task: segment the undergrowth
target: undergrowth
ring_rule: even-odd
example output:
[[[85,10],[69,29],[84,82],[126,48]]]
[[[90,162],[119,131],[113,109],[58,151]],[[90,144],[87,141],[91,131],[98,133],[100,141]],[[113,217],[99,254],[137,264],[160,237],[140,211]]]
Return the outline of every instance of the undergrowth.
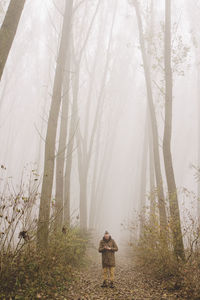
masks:
[[[9,178],[5,178],[2,182],[0,194],[0,299],[55,299],[65,291],[66,287],[73,278],[75,270],[87,262],[85,254],[87,245],[89,241],[89,234],[80,230],[77,224],[67,228],[65,225],[60,233],[55,233],[54,226],[55,217],[52,212],[49,222],[49,241],[45,249],[39,250],[36,243],[37,239],[36,237],[38,218],[38,204],[40,200],[39,187],[40,183],[39,176],[34,168],[30,173],[29,167],[26,168],[18,185],[14,185],[13,181]],[[6,171],[5,167],[2,165],[0,171]]]
[[[1,252],[1,258],[0,262],[1,266],[0,275],[1,288],[0,293],[0,299],[27,299],[56,299],[56,295],[64,293],[67,283],[73,279],[73,272],[75,268],[78,268],[85,263],[85,254],[88,237],[81,233],[79,229],[75,227],[67,230],[66,234],[51,235],[48,247],[42,251],[38,251],[34,242],[29,242],[17,253],[7,252],[5,253]]]
[[[191,231],[188,235],[188,240],[185,246],[185,255],[186,257],[184,261],[174,255],[172,244],[172,239],[169,233],[168,245],[161,240],[159,230],[159,226],[155,224],[152,226],[147,222],[145,225],[143,234],[136,243],[132,244],[132,246],[136,255],[136,261],[139,268],[143,270],[144,273],[149,275],[152,278],[160,281],[164,289],[173,292],[183,299],[187,299],[200,300],[200,285],[199,281],[200,275],[200,254],[199,233],[198,229]]]

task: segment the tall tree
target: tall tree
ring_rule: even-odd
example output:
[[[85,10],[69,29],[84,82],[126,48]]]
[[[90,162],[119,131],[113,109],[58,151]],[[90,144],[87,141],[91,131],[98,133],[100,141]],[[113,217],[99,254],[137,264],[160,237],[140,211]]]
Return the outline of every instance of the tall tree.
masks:
[[[69,210],[66,216],[66,196],[70,187],[70,185],[66,187],[66,181],[70,183],[70,172],[66,174],[67,169],[71,170],[71,155],[69,155],[71,148],[71,143],[67,141],[68,136],[68,132],[70,133],[69,110],[70,111],[71,86],[71,51],[72,31],[72,27],[70,30],[70,38],[68,48],[67,46],[65,73],[62,90],[63,93],[62,98],[62,108],[60,126],[59,139],[58,152],[56,158],[56,191],[55,195],[56,203],[55,201],[56,212],[55,229],[60,230],[63,225],[70,225],[70,212]]]
[[[199,17],[198,19],[194,16],[199,16],[199,11],[195,14],[194,15],[193,10],[199,8],[199,5],[197,8],[197,3],[194,3],[192,7],[190,2],[186,2],[186,10],[188,14],[188,20],[190,21],[192,29],[191,32],[191,42],[194,46],[194,50],[196,62],[197,76],[197,83],[196,87],[197,91],[198,111],[199,113],[200,111],[200,102],[199,98],[200,92],[200,88],[199,84],[200,80],[200,70],[199,49],[200,41],[199,36],[195,35],[194,36],[194,32],[197,32],[199,27]],[[198,180],[197,181],[197,214],[199,227],[200,229],[200,179]],[[198,131],[198,139],[197,156],[197,160],[198,172],[200,169],[200,117],[198,117],[198,125],[197,123]]]
[[[63,224],[64,202],[64,189],[65,179],[64,172],[66,160],[67,136],[68,126],[68,122],[69,100],[70,78],[70,59],[68,54],[68,56],[66,66],[66,72],[63,84],[62,108],[61,117],[60,131],[59,136],[59,141],[58,152],[56,158],[56,182],[55,205],[55,209],[56,207],[55,216],[55,229],[57,230],[61,230]]]
[[[83,42],[82,46],[76,54],[75,52],[75,48],[73,40],[71,44],[72,46],[71,57],[70,61],[72,65],[73,73],[72,80],[71,78],[72,84],[72,96],[73,98],[71,110],[71,116],[69,124],[69,131],[67,143],[66,164],[65,168],[64,183],[64,215],[63,224],[70,226],[70,192],[71,170],[73,161],[72,160],[72,154],[74,146],[75,140],[75,136],[76,138],[78,134],[78,140],[82,139],[80,131],[78,103],[79,88],[80,68],[83,55],[86,46],[89,38],[92,27],[100,5],[100,1],[98,1],[94,14],[88,28],[86,36]],[[84,23],[86,19],[86,13],[84,19],[83,17],[80,28],[84,28]],[[78,159],[80,155],[80,149],[78,144]],[[80,200],[80,209],[81,213],[83,211]],[[86,188],[86,185],[83,183],[83,192]],[[82,190],[80,188],[80,199],[81,199]],[[80,171],[79,173],[79,182],[80,180]],[[86,12],[87,10],[87,4],[86,6]],[[83,215],[82,213],[79,214]],[[78,161],[79,164],[79,158]]]
[[[154,224],[156,211],[156,195],[155,190],[156,192],[155,175],[155,167],[153,150],[152,135],[152,134],[153,133],[149,132],[149,169],[150,187],[150,223],[153,227]],[[150,131],[152,130],[148,130]]]
[[[24,6],[26,0],[10,0],[10,1],[4,20],[2,25],[0,29],[0,80],[1,80],[4,68],[11,48],[15,37],[18,26]]]
[[[156,202],[155,187],[156,189],[155,182],[155,165],[154,161],[153,144],[153,138],[152,134],[151,121],[150,114],[148,114],[148,122],[149,124],[148,129],[148,133],[149,153],[149,176],[150,196],[150,226],[154,226],[155,217],[156,211],[155,212],[156,206]],[[150,49],[152,41],[154,34],[154,6],[155,8],[154,0],[150,0],[150,13],[149,30],[148,35],[149,33],[149,39],[148,37],[149,43],[149,64],[151,67],[151,61],[152,57]]]
[[[71,22],[72,10],[73,4],[73,0],[70,0],[66,2],[60,45],[55,73],[53,91],[51,105],[49,115],[45,144],[44,172],[43,177],[41,196],[40,203],[39,215],[37,233],[37,239],[38,245],[42,247],[46,247],[48,240],[49,227],[50,207],[52,192],[54,172],[55,158],[55,147],[57,131],[58,123],[58,118],[60,109],[62,92],[62,87],[64,75],[65,66],[67,54],[67,48],[69,43]]]
[[[173,87],[172,71],[171,62],[171,7],[171,0],[165,0],[165,53],[164,57],[165,69],[165,122],[164,127],[163,150],[165,168],[168,190],[169,201],[171,221],[172,226],[173,242],[174,250],[176,255],[184,259],[184,249],[181,228],[180,214],[179,209],[177,192],[174,173],[172,158],[171,149],[172,121],[172,109]]]
[[[117,5],[117,0],[115,4],[113,16],[110,30],[109,35],[108,47],[107,52],[106,59],[101,80],[99,94],[97,98],[97,104],[93,123],[91,127],[91,133],[89,136],[89,130],[88,125],[85,129],[83,138],[80,138],[79,134],[79,142],[82,141],[81,146],[82,147],[78,147],[79,172],[80,178],[80,220],[81,228],[87,228],[87,185],[89,170],[91,162],[92,154],[95,144],[95,138],[97,134],[99,125],[101,121],[103,107],[104,99],[104,93],[107,79],[109,71],[110,59],[111,54],[110,51],[112,41],[113,31],[115,21]],[[86,120],[90,118],[88,109],[86,116]]]
[[[75,74],[77,82],[76,80],[76,83],[73,77],[72,82],[72,96],[73,100],[72,101],[71,114],[71,118],[68,125],[69,129],[68,137],[67,142],[66,163],[65,165],[64,184],[64,192],[63,196],[64,206],[64,217],[63,221],[64,225],[69,226],[70,224],[70,195],[71,183],[70,185],[71,179],[72,160],[73,148],[74,148],[75,136],[76,128],[78,123],[77,114],[77,110],[76,112],[77,105],[76,103],[78,95],[78,87],[73,85],[78,83],[79,81],[79,75]],[[69,114],[68,117],[69,119]]]
[[[155,171],[157,187],[158,197],[158,204],[160,220],[160,226],[162,235],[165,241],[166,237],[167,219],[165,205],[165,199],[164,195],[163,184],[160,159],[159,147],[158,130],[156,117],[153,99],[152,88],[151,77],[147,53],[145,45],[142,22],[138,1],[137,0],[133,0],[134,5],[136,14],[139,33],[139,38],[140,44],[143,63],[144,73],[146,85],[147,97],[152,130],[153,142],[154,155]]]
[[[140,226],[139,231],[140,237],[142,237],[144,232],[145,217],[146,205],[146,195],[147,175],[147,165],[148,145],[148,129],[149,121],[148,114],[149,112],[147,108],[146,117],[146,118],[144,130],[144,137],[143,146],[142,161],[140,177],[140,199],[139,203],[140,221]]]

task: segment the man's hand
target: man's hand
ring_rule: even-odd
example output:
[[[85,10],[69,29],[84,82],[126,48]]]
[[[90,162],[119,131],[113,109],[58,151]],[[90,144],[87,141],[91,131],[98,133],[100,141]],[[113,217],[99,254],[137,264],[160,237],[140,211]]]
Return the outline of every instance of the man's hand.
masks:
[[[111,250],[111,247],[107,246],[103,247],[107,250]]]

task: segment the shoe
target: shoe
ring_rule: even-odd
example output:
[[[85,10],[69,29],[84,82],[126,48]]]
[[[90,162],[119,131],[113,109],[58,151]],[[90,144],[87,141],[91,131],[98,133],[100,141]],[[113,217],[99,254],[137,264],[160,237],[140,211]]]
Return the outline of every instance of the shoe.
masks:
[[[106,280],[104,280],[102,285],[101,286],[102,288],[107,287],[108,287]]]
[[[113,281],[111,281],[110,284],[110,288],[114,288],[115,287]]]

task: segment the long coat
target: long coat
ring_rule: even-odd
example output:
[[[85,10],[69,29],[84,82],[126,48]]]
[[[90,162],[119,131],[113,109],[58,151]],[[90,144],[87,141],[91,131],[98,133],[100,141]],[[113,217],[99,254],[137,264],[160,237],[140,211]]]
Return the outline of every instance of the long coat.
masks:
[[[102,267],[115,267],[115,252],[118,251],[118,247],[114,240],[110,237],[107,241],[103,236],[103,238],[100,242],[99,247],[99,252],[102,253]],[[105,249],[105,246],[107,246],[111,248],[111,250],[109,250]]]

